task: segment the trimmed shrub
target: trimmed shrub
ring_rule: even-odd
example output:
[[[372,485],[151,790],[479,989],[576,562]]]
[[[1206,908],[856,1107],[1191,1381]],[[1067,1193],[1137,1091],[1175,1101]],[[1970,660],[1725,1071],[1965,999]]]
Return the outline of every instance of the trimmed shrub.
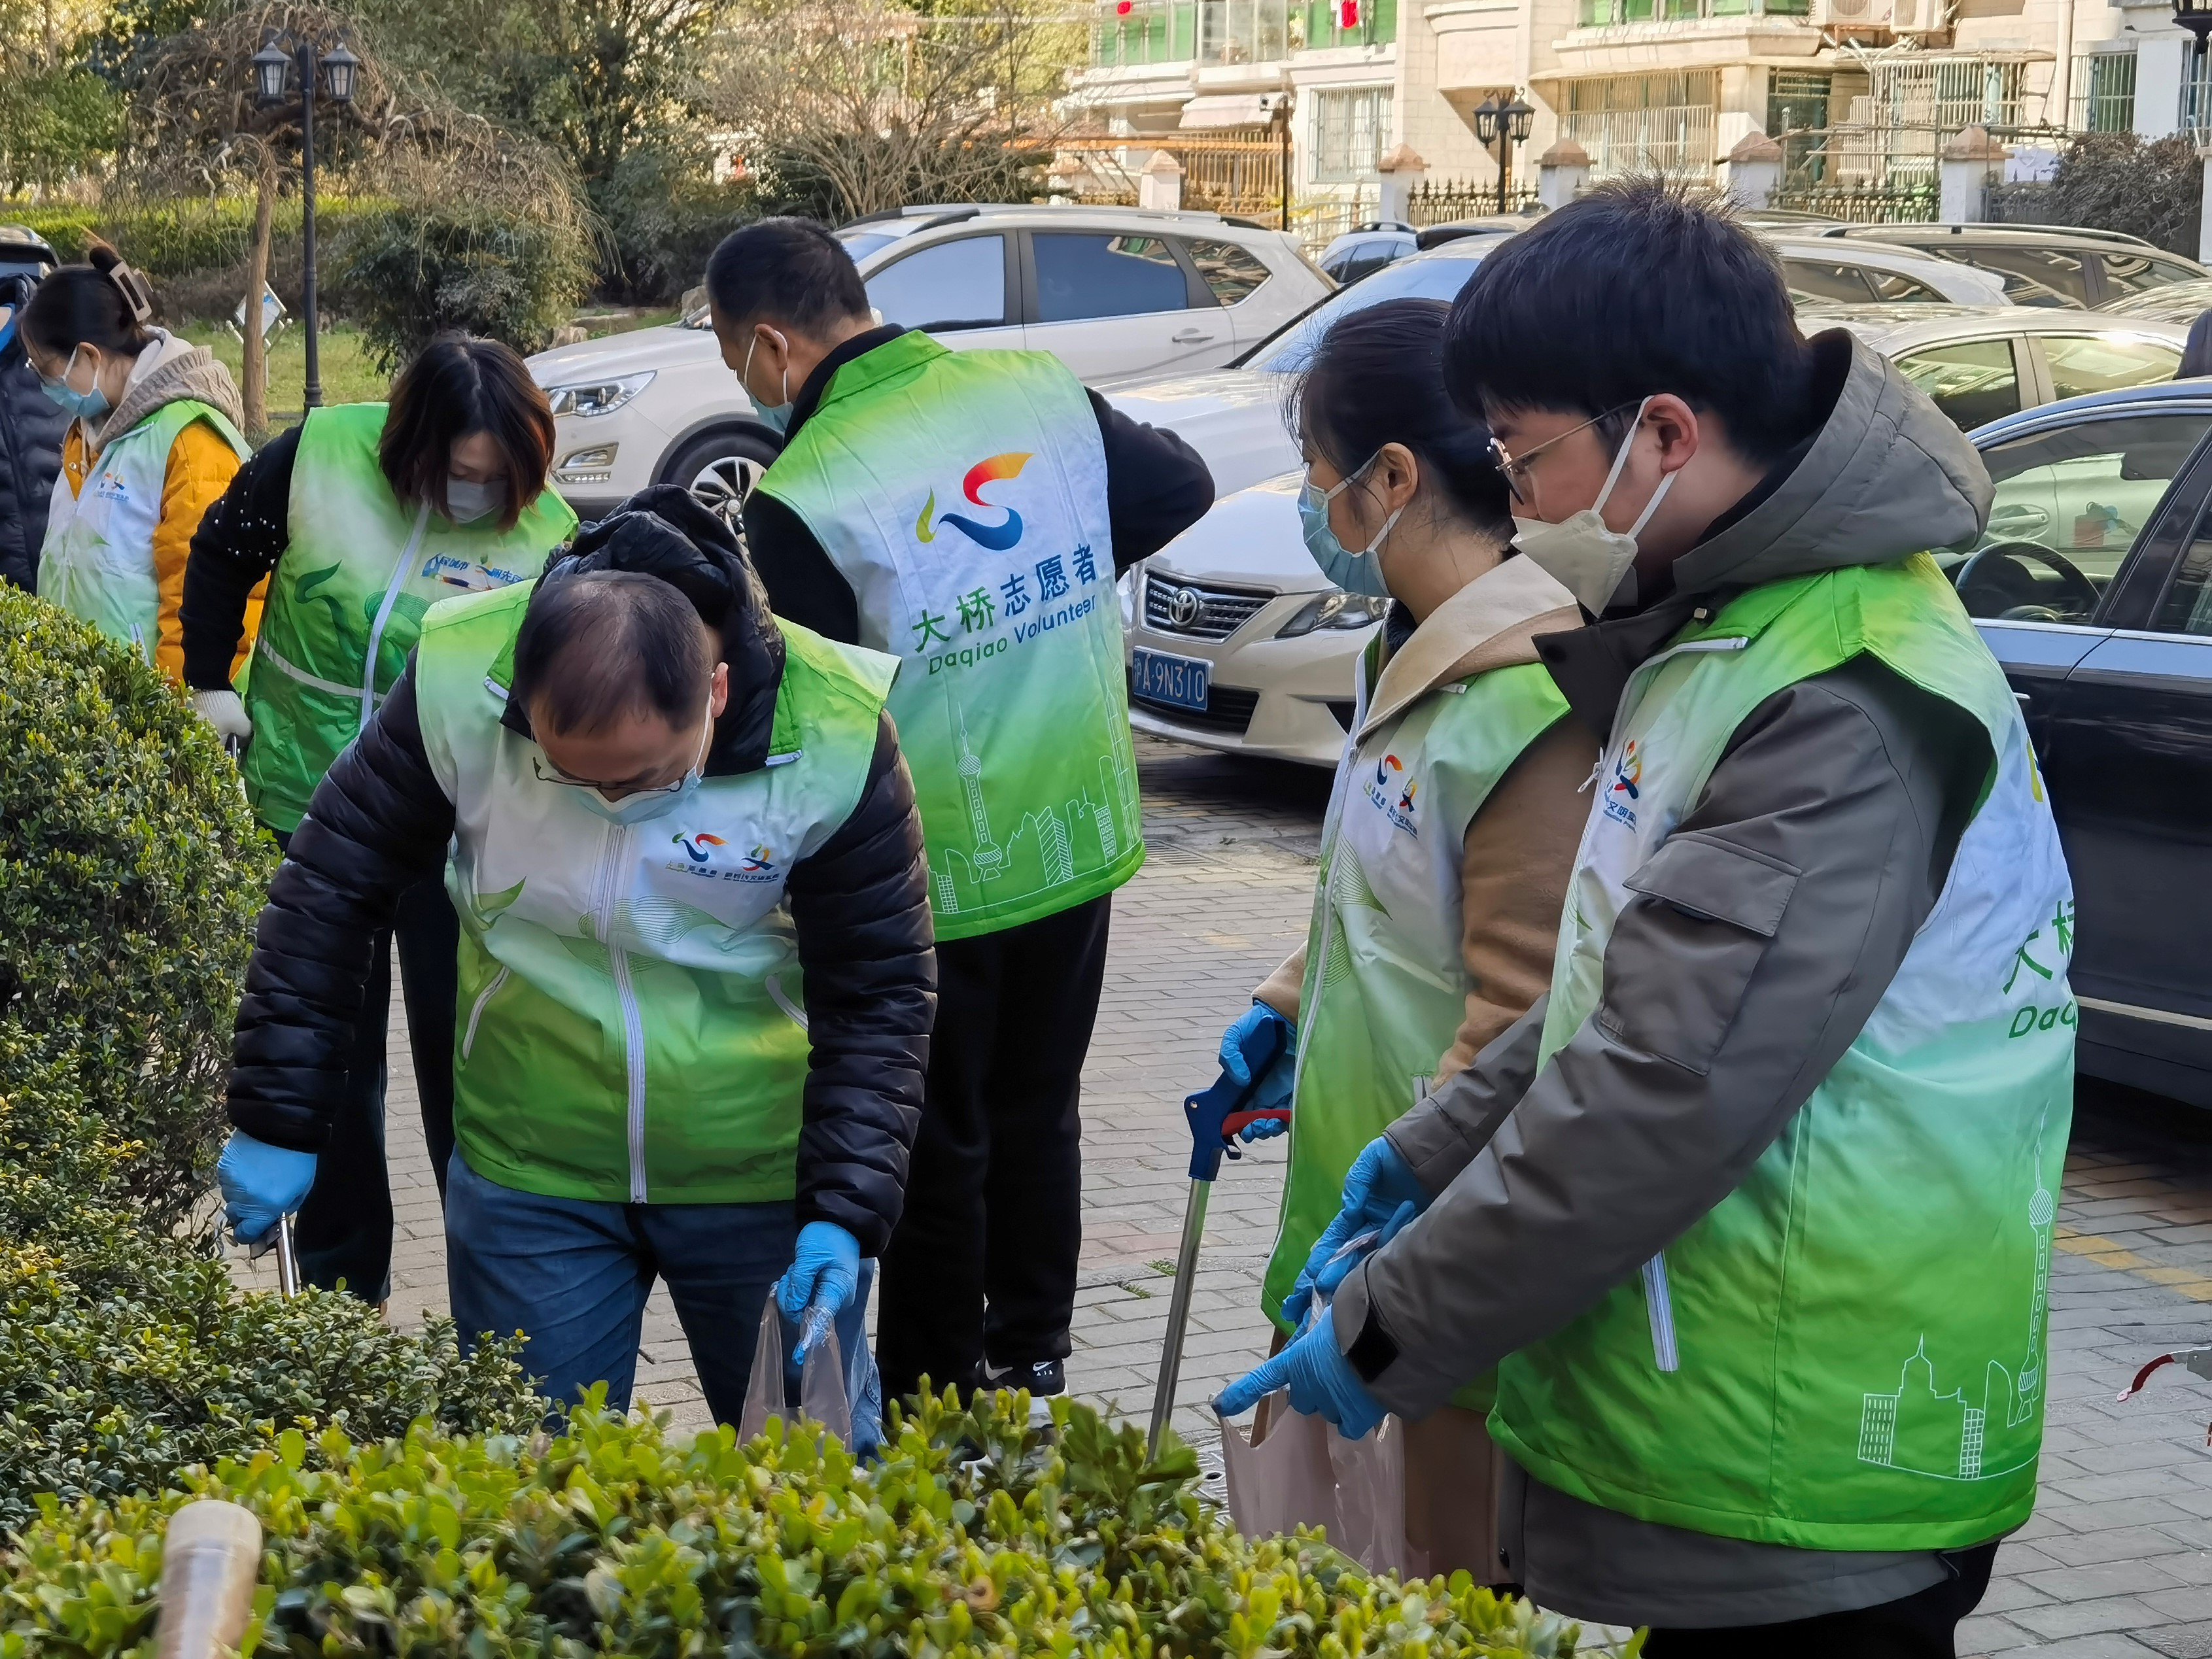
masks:
[[[544,349],[555,331],[566,324],[586,291],[592,271],[592,246],[579,223],[556,216],[537,218],[496,213],[457,201],[394,207],[355,228],[337,251],[335,273],[345,293],[347,314],[357,322],[382,369],[392,373],[442,330],[458,329],[502,341],[526,355]]]
[[[118,1178],[156,1230],[174,1223],[198,1196],[226,1127],[222,1100],[240,984],[276,851],[246,806],[234,763],[173,688],[136,653],[48,604],[12,589],[0,589],[0,1091],[40,1066],[49,1080],[66,1076],[112,1128]]]
[[[2165,250],[2194,258],[2197,251],[2203,165],[2187,137],[2174,136],[2147,143],[2133,132],[2084,134],[2074,139],[2061,160],[2049,191],[2048,210],[2055,222],[2121,232],[2142,237]]]
[[[1248,1542],[1188,1492],[1196,1461],[1178,1444],[1150,1463],[1134,1427],[1107,1428],[1089,1408],[1054,1400],[1053,1434],[1029,1429],[1027,1396],[1000,1395],[969,1415],[934,1401],[894,1424],[882,1463],[860,1468],[835,1441],[781,1427],[742,1448],[726,1427],[677,1445],[657,1423],[581,1409],[550,1443],[443,1439],[420,1425],[403,1440],[369,1447],[290,1431],[251,1458],[223,1462],[185,1482],[196,1494],[231,1498],[257,1512],[266,1533],[262,1575],[244,1654],[575,1656],[597,1651],[672,1659],[720,1653],[731,1659],[989,1659],[1030,1653],[1090,1659],[1446,1659],[1574,1653],[1576,1627],[1472,1585],[1467,1574],[1409,1586],[1367,1576],[1314,1534]],[[185,1498],[174,1493],[72,1508],[52,1504],[23,1533],[0,1581],[0,1620],[9,1659],[100,1659],[149,1654],[165,1516]]]

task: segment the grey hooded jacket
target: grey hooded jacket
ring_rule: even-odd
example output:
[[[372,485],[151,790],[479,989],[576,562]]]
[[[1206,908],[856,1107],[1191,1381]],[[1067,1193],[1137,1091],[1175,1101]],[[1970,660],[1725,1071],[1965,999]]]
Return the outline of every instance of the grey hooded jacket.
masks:
[[[1742,723],[1677,833],[1695,832],[1802,872],[1788,909],[1769,940],[1647,896],[1626,907],[1607,943],[1600,1012],[1539,1072],[1542,1001],[1388,1134],[1435,1199],[1426,1212],[1345,1282],[1334,1303],[1338,1338],[1378,1400],[1416,1419],[1508,1353],[1565,1325],[1696,1222],[1735,1188],[1861,1030],[1937,896],[1994,757],[1973,719],[1865,656],[1771,696]],[[1606,736],[1628,673],[1692,619],[1749,586],[1827,569],[1882,562],[1978,534],[1992,491],[1977,453],[1948,419],[1880,356],[1838,331],[1814,341],[1826,421],[1672,568],[1674,592],[1639,611],[1536,641],[1577,714]],[[1936,1554],[1812,1552],[1712,1536],[1632,1519],[1522,1477],[1508,1482],[1501,1514],[1502,1572],[1550,1607],[1606,1622],[1688,1628],[1775,1623],[1890,1601],[1940,1582],[1952,1569]],[[1638,1031],[1656,1048],[1697,1052],[1662,1039],[1690,1024],[1723,1032],[1702,1075],[1608,1033]]]

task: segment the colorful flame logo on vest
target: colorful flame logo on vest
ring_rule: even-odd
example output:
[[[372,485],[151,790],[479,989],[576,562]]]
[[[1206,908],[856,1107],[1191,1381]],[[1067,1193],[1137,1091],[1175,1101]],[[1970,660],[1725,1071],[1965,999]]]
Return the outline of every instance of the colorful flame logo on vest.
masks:
[[[933,523],[935,506],[933,488],[916,523],[917,539],[926,544],[935,540],[935,523],[957,529],[982,548],[994,551],[1005,551],[1015,546],[1023,533],[1023,520],[1011,507],[1000,509],[1006,513],[1006,520],[995,526],[982,524],[963,515],[947,513]],[[983,485],[1018,477],[1032,454],[1028,453],[1008,453],[988,458],[969,470],[963,480],[963,491],[968,501],[980,507],[992,507],[978,493]]]
[[[695,862],[702,864],[708,861],[711,854],[703,849],[709,847],[721,847],[726,845],[726,839],[710,833],[701,832],[688,836],[679,834],[672,837],[673,842],[683,847],[687,856]]]
[[[1625,793],[1632,801],[1640,798],[1641,763],[1637,741],[1632,738],[1626,745],[1622,757],[1616,761],[1614,781],[1611,787],[1613,793]]]

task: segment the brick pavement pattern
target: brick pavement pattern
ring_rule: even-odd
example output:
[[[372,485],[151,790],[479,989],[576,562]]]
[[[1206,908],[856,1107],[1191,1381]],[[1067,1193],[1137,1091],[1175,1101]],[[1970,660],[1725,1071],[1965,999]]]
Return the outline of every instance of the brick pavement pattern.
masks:
[[[2115,1400],[2136,1365],[2171,1347],[2212,1342],[2212,1180],[2184,1115],[2179,1133],[2085,1091],[2063,1192],[2051,1291],[2050,1401],[2039,1511],[2001,1550],[1990,1590],[1960,1633],[1962,1656],[2033,1652],[2048,1659],[2212,1659],[2212,1387],[2170,1368],[2134,1401]],[[1328,778],[1302,769],[1229,760],[1139,736],[1137,744],[1150,857],[1139,875],[1117,895],[1104,995],[1085,1079],[1085,1236],[1069,1377],[1078,1395],[1142,1419],[1149,1412],[1188,1185],[1181,1097],[1211,1080],[1219,1031],[1248,1004],[1251,988],[1304,937]],[[1256,1305],[1260,1275],[1273,1240],[1284,1154],[1265,1146],[1224,1169],[1211,1204],[1176,1410],[1176,1426],[1218,1468],[1218,1434],[1205,1401],[1264,1351],[1270,1332]],[[413,1080],[404,1063],[392,1079],[388,1128],[398,1229],[391,1317],[405,1326],[446,1308],[441,1211],[422,1142]],[[637,1398],[690,1428],[707,1420],[680,1332],[664,1293],[655,1291],[641,1341]],[[236,1269],[245,1282],[274,1286],[267,1260]],[[406,1054],[396,999],[391,1053]]]

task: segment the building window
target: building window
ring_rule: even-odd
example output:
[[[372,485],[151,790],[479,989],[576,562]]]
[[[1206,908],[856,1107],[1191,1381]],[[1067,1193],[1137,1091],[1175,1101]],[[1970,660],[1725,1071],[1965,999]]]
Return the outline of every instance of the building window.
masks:
[[[2068,125],[2075,131],[2098,132],[2133,131],[2136,58],[2133,51],[2094,52],[2075,56],[2072,67]]]
[[[1784,178],[1794,183],[1817,183],[1821,176],[1820,146],[1829,124],[1832,77],[1827,75],[1774,70],[1770,73],[1768,107],[1765,131],[1784,149]]]
[[[1809,0],[1578,0],[1577,18],[1581,27],[1607,27],[1620,24],[1672,21],[1702,18],[1762,15],[1804,15],[1808,10]]]
[[[1588,151],[1596,177],[1652,171],[1705,176],[1714,164],[1717,77],[1711,70],[1669,74],[1610,76],[1570,82],[1562,131]]]
[[[1377,86],[1319,90],[1313,94],[1312,178],[1316,184],[1351,183],[1379,177],[1379,161],[1386,147],[1390,111],[1391,88]]]

